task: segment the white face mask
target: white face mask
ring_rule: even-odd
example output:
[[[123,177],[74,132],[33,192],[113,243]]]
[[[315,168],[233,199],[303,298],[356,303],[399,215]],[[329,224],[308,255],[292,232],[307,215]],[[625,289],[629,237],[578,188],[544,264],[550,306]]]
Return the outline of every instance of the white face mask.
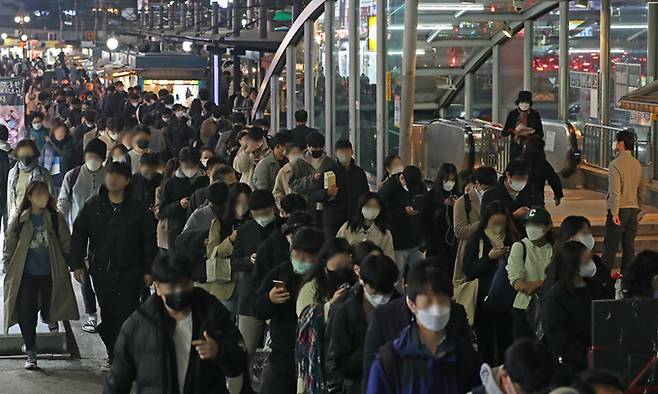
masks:
[[[260,226],[264,228],[265,227],[272,223],[275,219],[275,218],[274,214],[268,214],[270,215],[262,216],[255,216],[254,219]]]
[[[364,288],[364,294],[366,298],[372,306],[376,308],[377,307],[381,305],[387,304],[390,300],[392,296],[392,294],[379,294],[379,293],[372,295],[367,291]]]
[[[596,265],[592,259],[591,258],[585,266],[581,265],[579,268],[578,274],[583,278],[591,278],[595,276],[597,271],[597,269]]]
[[[592,234],[588,234],[586,235],[580,235],[576,237],[576,240],[580,242],[590,250],[594,250],[593,249],[595,245],[595,240]]]
[[[291,154],[287,156],[290,163],[294,163],[302,157],[302,155],[300,154]]]
[[[473,189],[479,200],[481,201],[483,196],[485,192],[481,190],[479,186],[475,186]]]
[[[522,111],[526,111],[530,108],[530,104],[525,102],[520,102],[518,105],[519,109]]]
[[[351,161],[352,157],[344,154],[338,154],[337,152],[336,156],[340,164],[345,165],[349,164]]]
[[[203,166],[207,168],[207,165],[208,159],[201,159],[201,161],[200,161]]]
[[[176,110],[175,115],[178,118],[182,118],[184,116],[184,112],[182,111],[177,111]]]
[[[87,159],[86,161],[85,159],[85,164],[88,169],[93,172],[97,171],[101,167],[102,163],[98,160],[94,159]]]
[[[41,129],[42,125],[41,123],[33,123],[32,125],[33,129],[37,130]]]
[[[197,174],[198,170],[195,168],[184,168],[181,170],[184,176],[188,178],[192,178]]]
[[[113,162],[126,162],[126,161],[125,157],[121,157],[117,158],[113,158]]]
[[[418,323],[427,329],[435,332],[443,330],[448,324],[450,317],[450,307],[442,306],[433,303],[428,309],[417,309],[416,314],[416,318]]]
[[[378,208],[372,208],[366,206],[362,207],[361,212],[363,216],[366,220],[374,220],[378,217],[380,213],[380,209]]]
[[[390,172],[391,175],[394,175],[399,174],[403,172],[404,168],[403,166],[397,166],[399,167],[392,168]]]
[[[538,240],[543,237],[546,231],[543,227],[532,224],[529,224],[525,227],[528,238],[532,241],[534,241]]]
[[[615,152],[617,151],[617,141],[613,141],[611,145],[612,151]]]
[[[115,132],[108,131],[107,134],[113,141],[116,141],[118,137],[118,133],[113,133]]]
[[[237,204],[235,207],[235,213],[239,216],[241,217],[245,215],[248,210],[248,208],[246,205],[242,204]]]
[[[523,190],[526,186],[527,185],[527,181],[517,181],[511,180],[510,185],[510,186],[515,192],[519,192]]]
[[[453,181],[444,181],[443,184],[443,190],[447,192],[451,192],[453,189],[455,185],[455,182]]]

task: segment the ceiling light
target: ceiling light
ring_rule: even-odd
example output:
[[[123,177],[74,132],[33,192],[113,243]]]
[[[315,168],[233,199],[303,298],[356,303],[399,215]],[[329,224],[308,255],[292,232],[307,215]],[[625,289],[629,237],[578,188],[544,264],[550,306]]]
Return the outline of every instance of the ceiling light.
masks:
[[[589,2],[588,0],[576,0],[574,5],[576,9],[577,8],[588,8]]]
[[[417,31],[427,31],[440,30],[438,31],[445,30],[450,30],[453,28],[453,24],[417,24]],[[404,25],[390,25],[388,30],[399,31],[404,30]]]
[[[446,3],[440,4],[418,4],[418,11],[459,11],[463,10],[472,11],[484,11],[485,7],[483,4]]]
[[[109,50],[113,51],[117,49],[119,45],[118,39],[114,37],[110,37],[107,41],[106,45]]]

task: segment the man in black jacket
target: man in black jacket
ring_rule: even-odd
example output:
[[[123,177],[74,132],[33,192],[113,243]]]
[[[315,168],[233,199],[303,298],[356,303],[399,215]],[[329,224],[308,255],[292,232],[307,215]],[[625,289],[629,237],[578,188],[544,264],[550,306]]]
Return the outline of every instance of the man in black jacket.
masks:
[[[92,278],[100,308],[102,322],[98,327],[98,331],[108,351],[108,363],[111,364],[115,342],[122,324],[137,307],[141,290],[151,284],[150,269],[156,253],[155,221],[152,215],[142,203],[131,198],[128,188],[131,177],[130,167],[127,163],[113,162],[108,167],[104,185],[97,196],[92,197],[81,210],[74,222],[71,243],[71,265],[75,270],[75,277],[79,282],[84,274],[88,247],[90,257],[88,271]]]
[[[206,174],[209,178],[209,183],[221,182],[227,185],[229,189],[237,182],[237,178],[235,172],[232,167],[226,165],[222,157],[215,157],[208,158],[207,165],[207,169]],[[187,212],[188,218],[196,209],[205,205],[207,201],[207,192],[208,186],[195,191],[191,196]]]
[[[138,392],[178,393],[183,394],[210,393],[228,393],[226,386],[226,377],[237,376],[247,361],[239,332],[232,322],[230,313],[217,299],[201,288],[195,288],[191,276],[190,264],[185,258],[169,255],[156,259],[152,270],[156,292],[129,317],[121,330],[115,352],[115,360],[105,385],[104,394],[129,393],[134,381]]]
[[[358,203],[362,195],[369,191],[368,181],[365,172],[361,167],[357,166],[352,157],[354,152],[352,145],[349,140],[340,140],[335,143],[336,159],[338,165],[335,170],[337,190],[336,196],[332,198],[328,198],[324,204],[322,221],[325,238],[330,238],[334,237],[340,228],[348,219],[353,217],[355,213],[359,208]]]
[[[133,175],[132,178],[131,193],[133,198],[142,202],[146,207],[151,208],[155,205],[155,189],[160,186],[163,176],[156,171],[160,165],[160,158],[156,153],[146,152],[140,157],[139,168],[139,172]]]
[[[187,210],[189,206],[190,198],[196,190],[207,187],[209,183],[209,179],[204,172],[200,170],[200,154],[196,149],[189,147],[184,147],[178,154],[180,165],[173,176],[164,183],[161,189],[161,198],[159,216],[168,220],[168,233],[167,233],[170,251],[174,248],[176,238],[182,231],[187,220]]]
[[[267,273],[256,295],[253,310],[256,317],[263,320],[270,320],[271,347],[272,351],[263,374],[261,394],[296,394],[296,380],[295,349],[297,326],[296,299],[303,282],[303,276],[309,268],[318,263],[318,255],[323,243],[322,233],[312,228],[303,228],[296,233],[293,239],[290,260],[280,264]]]
[[[292,143],[297,146],[302,147],[307,146],[307,136],[313,132],[317,132],[318,130],[307,126],[308,118],[308,113],[304,110],[300,109],[295,112],[295,116],[296,126],[289,131],[292,138]]]
[[[427,191],[423,181],[422,173],[418,167],[408,165],[400,175],[389,178],[380,189],[380,195],[386,204],[386,208],[391,219],[390,224],[394,245],[396,263],[400,272],[405,272],[406,264],[411,264],[423,258],[420,248],[422,234],[419,214]]]
[[[503,136],[510,136],[510,159],[513,160],[521,155],[525,141],[531,137],[537,137],[543,139],[544,133],[541,118],[538,112],[532,109],[532,93],[528,91],[520,91],[515,102],[517,108],[513,109],[508,115],[502,131]]]
[[[488,204],[494,201],[501,201],[507,206],[514,219],[517,230],[519,234],[525,234],[525,228],[522,221],[527,215],[531,208],[544,205],[543,198],[534,187],[528,183],[530,168],[528,164],[521,160],[517,159],[509,162],[505,170],[505,174],[500,179],[494,188],[486,192],[482,198],[481,205],[482,212]]]

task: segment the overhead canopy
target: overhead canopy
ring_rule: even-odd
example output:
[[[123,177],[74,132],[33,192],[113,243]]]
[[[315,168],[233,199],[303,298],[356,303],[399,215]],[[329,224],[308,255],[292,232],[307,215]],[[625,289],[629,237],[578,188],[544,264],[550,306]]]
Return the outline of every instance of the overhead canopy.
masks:
[[[618,104],[620,108],[628,110],[658,114],[658,81],[655,81],[650,84],[633,91],[626,95],[621,97]]]

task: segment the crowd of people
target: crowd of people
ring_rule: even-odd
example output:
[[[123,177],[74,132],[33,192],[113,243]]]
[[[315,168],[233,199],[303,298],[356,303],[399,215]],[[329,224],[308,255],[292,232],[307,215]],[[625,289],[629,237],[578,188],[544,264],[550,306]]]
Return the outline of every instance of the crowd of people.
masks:
[[[307,112],[298,109],[293,130],[269,130],[269,122],[261,118],[251,121],[228,105],[214,105],[205,89],[185,107],[167,91],[148,92],[116,82],[106,87],[98,78],[81,76],[72,84],[46,83],[34,68],[25,83],[34,109],[27,112],[28,135],[12,149],[5,128],[0,126],[0,168],[6,218],[4,258],[5,330],[18,323],[25,343],[26,369],[38,369],[36,328],[39,317],[55,332],[62,321],[81,319],[84,332],[99,334],[107,350],[105,393],[128,393],[135,384],[139,393],[446,393],[531,394],[566,386],[580,393],[624,392],[623,383],[611,373],[587,369],[592,300],[615,298],[611,260],[595,255],[590,221],[578,215],[565,218],[556,232],[544,202],[544,184],[551,184],[557,205],[562,197],[561,181],[544,156],[542,139],[527,130],[531,99],[520,94],[517,121],[507,133],[523,132],[516,142],[520,150],[500,178],[493,168],[481,167],[469,173],[459,172],[454,164],[443,163],[429,191],[421,170],[393,155],[385,158],[386,176],[379,185],[370,185],[365,172],[355,163],[351,142],[339,139],[328,153],[323,134],[307,125]],[[624,257],[623,298],[658,296],[658,252],[647,251]],[[641,208],[641,193],[632,194],[626,177],[622,191],[611,196],[610,221],[619,225]],[[633,166],[633,134],[620,131],[616,139],[618,175]],[[78,311],[70,273],[82,287],[84,313]],[[606,248],[606,254],[615,253],[622,238],[627,244],[630,224],[615,234],[617,245]]]

